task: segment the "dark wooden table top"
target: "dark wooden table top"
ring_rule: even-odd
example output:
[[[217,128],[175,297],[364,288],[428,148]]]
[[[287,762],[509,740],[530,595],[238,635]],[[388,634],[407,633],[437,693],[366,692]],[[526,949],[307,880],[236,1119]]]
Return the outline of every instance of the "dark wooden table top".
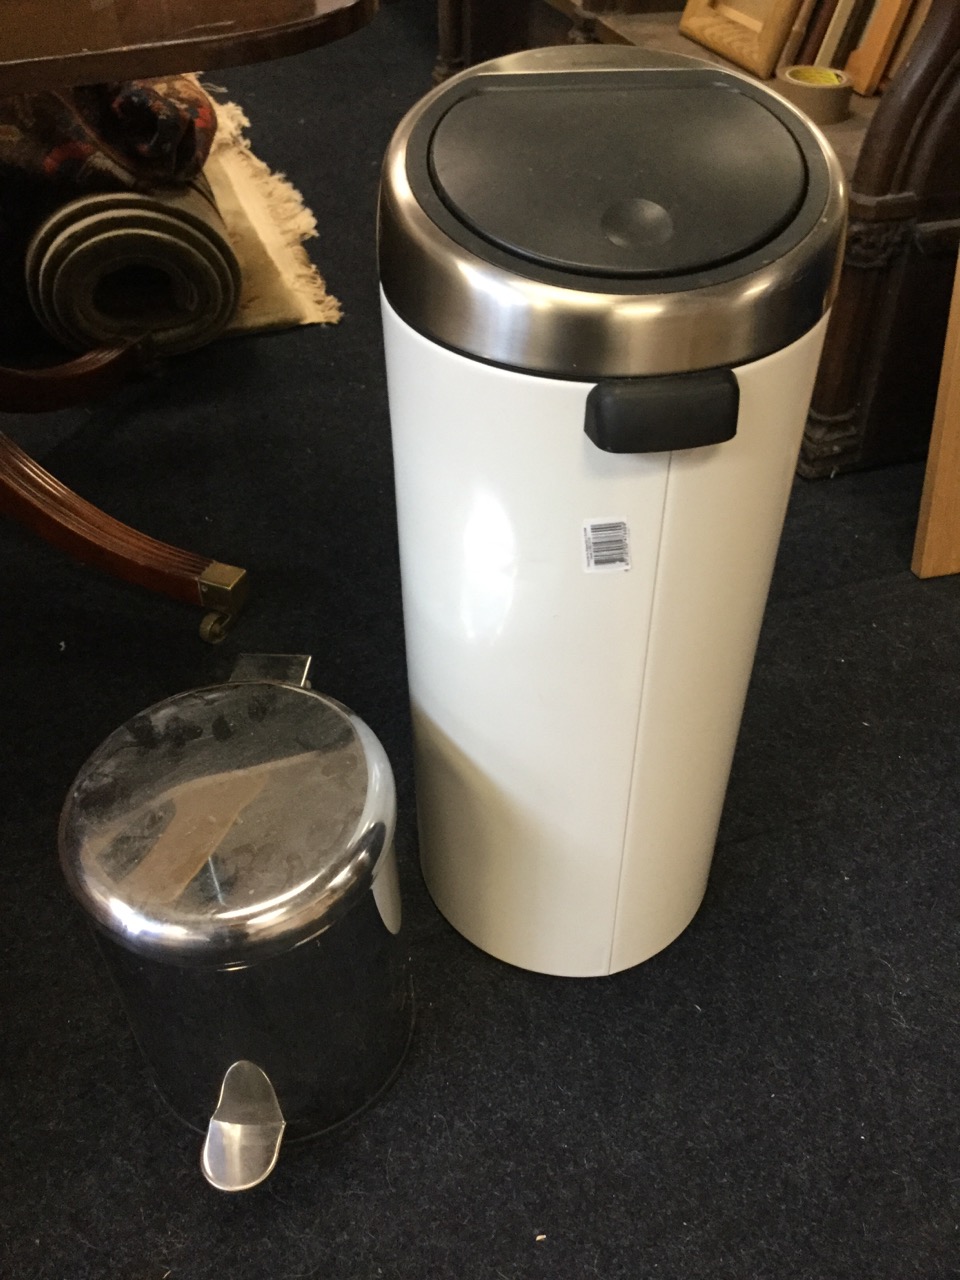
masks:
[[[374,16],[379,0],[0,0],[0,95],[106,81],[196,71],[265,60],[317,47],[358,30]]]

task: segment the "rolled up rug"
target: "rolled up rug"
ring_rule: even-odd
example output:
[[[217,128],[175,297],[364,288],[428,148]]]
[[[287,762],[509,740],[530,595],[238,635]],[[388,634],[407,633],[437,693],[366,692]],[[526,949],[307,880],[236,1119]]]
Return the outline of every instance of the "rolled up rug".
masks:
[[[224,330],[238,302],[240,269],[202,170],[216,129],[214,106],[193,77],[171,77],[0,98],[0,332],[11,351],[29,344],[33,315],[59,343],[77,351],[132,341],[150,333],[159,349],[175,353],[205,344]]]
[[[201,174],[185,186],[160,188],[151,192],[127,191],[84,195],[56,209],[37,230],[27,248],[24,270],[32,309],[50,333],[66,347],[81,351],[151,336],[156,349],[173,354],[203,346],[224,331],[236,309],[240,287],[240,269],[209,186]]]

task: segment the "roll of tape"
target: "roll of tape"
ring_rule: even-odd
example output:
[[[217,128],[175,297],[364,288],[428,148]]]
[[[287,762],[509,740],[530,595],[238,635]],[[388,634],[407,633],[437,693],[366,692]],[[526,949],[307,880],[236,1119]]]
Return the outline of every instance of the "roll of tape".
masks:
[[[817,66],[788,66],[777,71],[777,89],[780,94],[801,110],[817,125],[830,125],[846,119],[849,113],[852,84],[849,78],[843,71],[833,68]]]

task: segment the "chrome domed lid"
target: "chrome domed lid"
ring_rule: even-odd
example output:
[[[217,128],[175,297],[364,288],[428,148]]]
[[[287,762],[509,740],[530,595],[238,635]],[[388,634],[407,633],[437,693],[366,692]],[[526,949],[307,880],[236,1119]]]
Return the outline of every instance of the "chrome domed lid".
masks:
[[[751,78],[696,60],[611,45],[533,50],[477,66],[428,95],[400,124],[387,154],[381,194],[380,259],[384,295],[401,317],[425,336],[472,356],[516,368],[577,378],[671,373],[746,362],[787,345],[817,324],[833,298],[843,233],[845,201],[840,169],[825,139],[795,108]]]
[[[272,681],[244,681],[184,693],[151,707],[112,733],[84,765],[68,794],[60,824],[60,857],[71,891],[97,923],[119,943],[142,954],[185,963],[237,964],[290,948],[322,931],[350,906],[361,889],[368,888],[393,837],[395,798],[392,773],[381,744],[361,720],[333,701],[307,689]]]

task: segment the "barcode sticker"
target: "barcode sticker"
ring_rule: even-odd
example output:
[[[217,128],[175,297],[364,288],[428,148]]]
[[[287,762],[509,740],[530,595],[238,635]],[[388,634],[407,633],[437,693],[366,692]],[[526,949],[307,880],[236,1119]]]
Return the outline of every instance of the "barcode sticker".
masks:
[[[615,520],[592,520],[583,522],[583,540],[585,559],[585,571],[590,572],[630,570],[629,530],[625,521]]]

